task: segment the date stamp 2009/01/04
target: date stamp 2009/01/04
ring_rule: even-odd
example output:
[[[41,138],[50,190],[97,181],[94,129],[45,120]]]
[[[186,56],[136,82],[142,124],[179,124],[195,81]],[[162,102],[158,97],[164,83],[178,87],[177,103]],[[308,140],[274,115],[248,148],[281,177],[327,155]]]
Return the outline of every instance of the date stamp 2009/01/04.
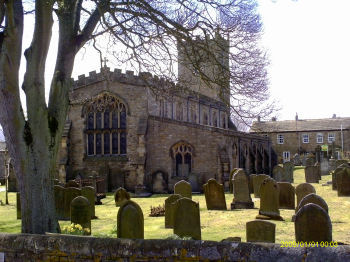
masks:
[[[311,241],[313,242],[305,242],[287,241],[282,241],[281,246],[282,247],[337,247],[338,245],[337,241],[333,241],[329,242],[325,241],[317,242]]]

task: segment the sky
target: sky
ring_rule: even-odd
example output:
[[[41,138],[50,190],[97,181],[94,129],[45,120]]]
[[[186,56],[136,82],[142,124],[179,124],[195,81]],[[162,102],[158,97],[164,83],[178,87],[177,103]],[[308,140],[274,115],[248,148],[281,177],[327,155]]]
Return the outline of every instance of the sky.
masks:
[[[270,82],[270,98],[276,101],[281,110],[275,114],[278,120],[294,119],[297,112],[299,119],[322,118],[330,118],[334,114],[340,117],[350,117],[350,108],[349,104],[350,96],[350,67],[349,63],[350,59],[350,0],[300,0],[296,1],[290,0],[259,0],[259,9],[264,27],[264,33],[262,39],[262,44],[266,49],[269,56],[270,64],[268,69]],[[84,47],[76,57],[72,76],[77,80],[78,75],[87,74],[94,70],[99,71],[100,65],[100,59],[98,53],[90,47]],[[46,65],[46,79],[48,87],[54,70],[57,46],[57,24],[53,29],[53,36]],[[26,27],[24,36],[24,48],[29,46],[33,32]],[[113,70],[119,66],[113,63],[112,59],[109,59],[108,66]],[[33,23],[28,16],[25,23],[27,27],[32,27]],[[25,67],[25,59],[22,59],[21,69],[23,74]],[[25,98],[22,92],[22,101],[25,105]]]

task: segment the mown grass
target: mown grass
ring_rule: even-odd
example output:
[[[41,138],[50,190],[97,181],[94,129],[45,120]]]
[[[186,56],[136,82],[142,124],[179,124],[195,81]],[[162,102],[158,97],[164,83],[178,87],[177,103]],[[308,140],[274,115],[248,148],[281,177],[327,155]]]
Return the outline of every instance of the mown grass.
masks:
[[[201,219],[202,239],[219,241],[225,238],[234,236],[241,237],[242,241],[246,241],[245,223],[249,221],[254,220],[257,214],[260,203],[259,199],[253,198],[255,209],[247,210],[237,210],[231,211],[230,206],[233,196],[232,194],[226,194],[226,199],[228,211],[207,211],[204,195],[194,195],[193,200],[199,202]],[[350,202],[348,197],[338,197],[336,191],[333,191],[331,185],[325,186],[321,185],[332,179],[331,176],[323,176],[319,184],[313,184],[316,190],[317,194],[325,199],[329,207],[329,212],[333,226],[333,240],[350,244],[350,214],[348,211],[350,207]],[[164,201],[170,195],[155,195],[149,198],[133,198],[141,207],[144,213],[145,239],[165,239],[173,234],[172,229],[164,229],[164,217],[149,217],[150,211],[150,206],[154,206],[163,205]],[[113,196],[110,192],[106,199],[102,199],[103,205],[96,206],[96,213],[98,219],[92,220],[92,232],[93,236],[102,237],[116,237],[116,230],[118,207],[115,207]],[[0,232],[20,233],[20,220],[16,220],[15,193],[10,193],[9,196],[10,205],[4,206],[0,206]],[[280,210],[281,215],[286,221],[273,221],[276,225],[276,242],[291,241],[295,241],[294,224],[291,220],[294,210]],[[305,181],[303,169],[297,168],[294,172],[294,186]],[[5,196],[5,192],[0,192],[0,198],[4,203]],[[68,225],[70,221],[60,221],[61,226]]]

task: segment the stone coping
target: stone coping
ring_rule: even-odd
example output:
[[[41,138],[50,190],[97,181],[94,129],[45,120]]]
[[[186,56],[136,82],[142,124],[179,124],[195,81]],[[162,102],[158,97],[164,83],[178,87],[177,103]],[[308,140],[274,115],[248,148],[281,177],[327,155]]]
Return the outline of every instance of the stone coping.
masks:
[[[0,255],[5,255],[5,261],[107,261],[224,261],[350,261],[350,246],[346,245],[334,247],[283,247],[279,244],[257,243],[223,242],[187,240],[159,240],[155,239],[151,240],[139,240],[108,238],[102,238],[53,234],[44,235],[26,234],[14,234],[0,233]]]

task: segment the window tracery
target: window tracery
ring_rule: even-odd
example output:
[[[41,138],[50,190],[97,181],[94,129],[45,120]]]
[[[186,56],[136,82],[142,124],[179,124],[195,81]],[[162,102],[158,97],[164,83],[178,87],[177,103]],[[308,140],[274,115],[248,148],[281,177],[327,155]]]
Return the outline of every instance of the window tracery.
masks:
[[[186,177],[187,177],[192,170],[193,149],[192,146],[187,143],[183,142],[179,142],[172,147],[172,155],[175,161],[175,176]]]

